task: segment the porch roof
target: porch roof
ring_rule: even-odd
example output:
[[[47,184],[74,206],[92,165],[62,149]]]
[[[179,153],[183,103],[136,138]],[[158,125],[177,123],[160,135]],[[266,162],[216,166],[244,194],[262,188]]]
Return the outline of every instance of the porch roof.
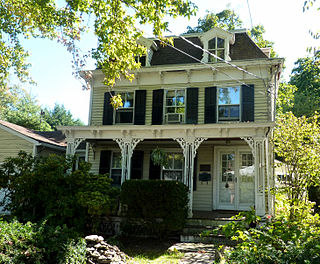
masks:
[[[132,138],[147,139],[168,139],[192,137],[219,138],[252,137],[265,137],[268,131],[275,126],[275,122],[259,123],[249,122],[247,123],[228,123],[191,125],[189,124],[167,125],[121,125],[99,126],[59,126],[57,130],[61,130],[67,138],[98,139]]]

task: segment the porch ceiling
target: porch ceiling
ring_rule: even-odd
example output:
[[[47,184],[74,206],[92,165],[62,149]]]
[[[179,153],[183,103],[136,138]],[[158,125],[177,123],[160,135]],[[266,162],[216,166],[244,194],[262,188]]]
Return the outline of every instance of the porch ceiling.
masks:
[[[65,134],[67,138],[99,139],[131,138],[146,139],[167,139],[195,137],[216,138],[228,138],[251,137],[264,137],[270,128],[275,126],[274,122],[270,122],[266,123],[236,123],[192,125],[183,124],[175,125],[145,125],[141,126],[137,125],[124,125],[102,126],[61,126],[57,128]]]

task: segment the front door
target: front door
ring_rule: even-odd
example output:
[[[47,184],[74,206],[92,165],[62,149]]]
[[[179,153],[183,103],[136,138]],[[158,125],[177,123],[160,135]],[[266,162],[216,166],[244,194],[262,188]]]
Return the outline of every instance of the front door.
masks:
[[[234,151],[223,151],[219,152],[218,173],[218,177],[217,204],[218,209],[227,210],[249,210],[251,205],[252,207],[255,201],[254,198],[254,175],[253,158],[251,152],[243,152],[236,150]]]

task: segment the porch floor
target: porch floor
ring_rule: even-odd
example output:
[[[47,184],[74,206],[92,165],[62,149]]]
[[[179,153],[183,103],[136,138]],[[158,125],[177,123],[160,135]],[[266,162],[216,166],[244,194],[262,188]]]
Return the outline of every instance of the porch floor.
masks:
[[[230,220],[232,216],[238,215],[237,214],[241,211],[227,210],[222,210],[204,211],[200,211],[194,210],[193,213],[192,219],[198,219],[217,220]]]

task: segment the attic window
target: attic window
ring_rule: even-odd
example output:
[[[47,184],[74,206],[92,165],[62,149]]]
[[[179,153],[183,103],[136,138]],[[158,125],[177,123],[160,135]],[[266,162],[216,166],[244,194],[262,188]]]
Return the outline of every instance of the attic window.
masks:
[[[138,64],[140,61],[140,63],[142,67],[146,66],[146,55],[142,55],[144,56],[137,56],[136,55],[135,60]]]
[[[208,51],[213,54],[223,59],[225,59],[225,40],[221,38],[217,37],[215,37],[208,41]],[[209,55],[209,57],[208,61],[211,62],[215,62],[219,61],[218,59],[213,56]]]

